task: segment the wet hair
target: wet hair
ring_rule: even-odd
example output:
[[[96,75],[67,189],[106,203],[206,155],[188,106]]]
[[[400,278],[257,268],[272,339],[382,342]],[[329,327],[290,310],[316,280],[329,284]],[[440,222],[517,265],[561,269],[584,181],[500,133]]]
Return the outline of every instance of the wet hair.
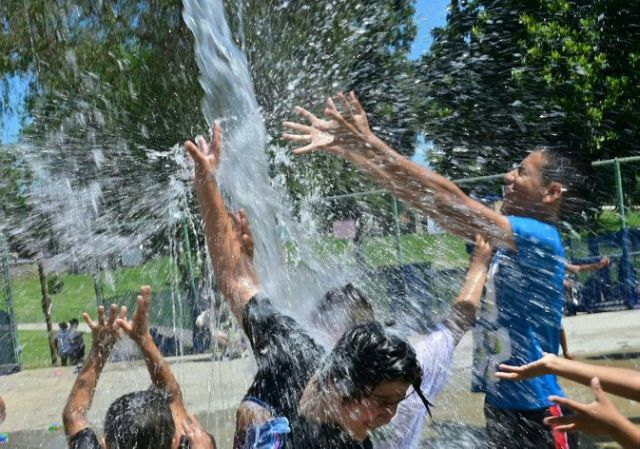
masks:
[[[68,325],[67,322],[60,322],[58,325],[61,330],[66,330],[68,329]]]
[[[557,182],[563,185],[562,205],[559,219],[566,221],[575,221],[579,214],[589,206],[588,201],[593,188],[593,176],[590,163],[583,157],[579,151],[564,145],[556,145],[552,146],[539,146],[534,150],[542,152],[543,158],[542,176],[545,183]]]
[[[397,381],[408,383],[419,389],[422,376],[422,370],[417,360],[415,352],[406,341],[394,335],[387,333],[380,323],[373,321],[368,323],[355,326],[346,331],[336,344],[333,350],[326,360],[320,373],[319,380],[321,388],[327,388],[332,382],[344,401],[358,400],[369,395],[374,389],[384,382]]]
[[[170,398],[168,394],[157,389],[151,387],[149,390],[133,392],[122,396],[114,401],[110,406],[105,417],[105,438],[111,449],[170,449],[175,431],[175,426],[169,406]]]
[[[76,327],[80,324],[79,323],[78,319],[74,318],[73,318],[69,321],[69,325],[72,327]]]
[[[346,327],[374,320],[374,312],[372,304],[369,298],[359,289],[350,282],[342,287],[330,290],[326,292],[320,303],[312,314],[312,318],[316,321],[323,322],[333,314],[343,312],[348,320]]]

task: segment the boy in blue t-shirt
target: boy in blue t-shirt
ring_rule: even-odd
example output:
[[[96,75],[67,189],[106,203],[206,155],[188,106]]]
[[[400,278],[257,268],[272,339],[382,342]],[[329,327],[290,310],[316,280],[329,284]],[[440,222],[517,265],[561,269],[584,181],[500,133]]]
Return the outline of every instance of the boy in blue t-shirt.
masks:
[[[486,339],[480,347],[484,352],[476,353],[476,386],[487,393],[485,411],[489,439],[492,448],[515,447],[525,448],[556,447],[569,447],[566,439],[552,433],[542,422],[546,415],[560,412],[548,399],[548,395],[563,395],[553,375],[532,382],[510,383],[499,381],[494,375],[498,363],[520,364],[535,361],[545,352],[557,353],[563,303],[562,283],[565,267],[564,255],[559,234],[554,224],[569,212],[577,212],[581,205],[578,200],[587,192],[586,164],[578,164],[565,149],[542,147],[534,149],[517,168],[505,175],[504,203],[499,213],[464,193],[456,184],[401,155],[376,136],[369,125],[366,113],[352,91],[348,97],[338,93],[342,112],[329,97],[324,112],[329,120],[322,120],[303,108],[295,109],[309,124],[285,122],[284,126],[298,134],[284,134],[284,138],[300,145],[293,153],[324,152],[342,157],[355,165],[373,180],[413,207],[434,219],[447,231],[471,241],[477,233],[488,239],[498,250],[489,273],[489,291],[493,300],[483,319]]]

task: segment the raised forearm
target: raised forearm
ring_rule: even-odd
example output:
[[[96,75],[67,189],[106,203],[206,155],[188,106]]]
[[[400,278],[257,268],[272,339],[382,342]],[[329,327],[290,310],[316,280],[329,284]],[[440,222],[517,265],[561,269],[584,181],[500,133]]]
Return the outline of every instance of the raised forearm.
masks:
[[[472,264],[468,272],[462,288],[453,306],[450,314],[445,323],[454,333],[458,339],[468,330],[473,326],[482,294],[484,284],[486,279],[488,268],[485,264]]]
[[[173,401],[181,405],[183,404],[183,398],[181,389],[168,364],[153,341],[151,335],[147,334],[140,338],[138,345],[142,353],[152,382],[156,388],[168,392],[171,396]]]
[[[609,393],[637,401],[640,401],[640,373],[634,370],[629,369],[594,365],[558,357],[554,357],[549,363],[548,369],[550,373],[589,386],[593,377],[598,377],[603,389]]]
[[[91,351],[82,369],[78,375],[75,381],[63,411],[63,420],[65,432],[68,436],[72,436],[87,426],[86,419],[86,415],[91,406],[96,387],[101,373],[108,359],[108,352],[105,353],[94,346]]]

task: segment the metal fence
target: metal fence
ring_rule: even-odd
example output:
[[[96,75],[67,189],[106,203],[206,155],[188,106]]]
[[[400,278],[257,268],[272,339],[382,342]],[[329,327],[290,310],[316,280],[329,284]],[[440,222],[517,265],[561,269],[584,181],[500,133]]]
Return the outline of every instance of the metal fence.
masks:
[[[348,242],[342,245],[351,249],[358,263],[364,266],[368,281],[384,306],[394,318],[399,315],[412,316],[424,310],[440,310],[454,298],[468,262],[468,256],[462,240],[440,231],[429,218],[405,206],[387,191],[378,189],[362,192],[325,197],[318,203],[332,209],[351,211],[351,215],[333,220],[333,237]],[[610,267],[602,271],[580,276],[580,310],[589,312],[640,307],[640,294],[637,274],[640,267],[640,231],[631,229],[627,225],[628,209],[624,202],[624,187],[621,174],[621,165],[640,161],[640,156],[594,162],[593,166],[599,170],[613,169],[610,178],[615,184],[617,208],[621,229],[615,233],[567,238],[568,255],[574,263],[589,263],[608,255],[612,263]],[[472,191],[477,190],[484,192],[484,202],[491,203],[502,196],[499,185],[504,174],[461,179],[454,182]],[[335,207],[338,202],[350,202],[349,207]],[[386,198],[386,207],[380,207],[382,197]],[[419,298],[407,304],[406,297]],[[601,173],[601,178],[607,179],[606,173]]]

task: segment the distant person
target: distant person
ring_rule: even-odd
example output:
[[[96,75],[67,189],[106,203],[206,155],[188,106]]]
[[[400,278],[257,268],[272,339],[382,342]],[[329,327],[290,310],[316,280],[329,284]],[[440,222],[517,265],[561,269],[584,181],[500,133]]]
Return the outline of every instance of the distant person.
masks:
[[[420,388],[422,373],[414,351],[406,341],[385,331],[382,325],[374,321],[354,326],[344,332],[328,355],[297,321],[276,309],[262,291],[252,258],[253,248],[248,222],[242,211],[235,221],[229,216],[214,175],[220,155],[221,129],[217,124],[213,129],[213,140],[209,145],[200,137],[196,145],[187,141],[184,146],[195,163],[195,187],[198,197],[217,285],[248,337],[259,368],[244,399],[251,399],[270,411],[270,420],[261,427],[255,435],[248,435],[245,447],[254,447],[264,436],[269,447],[280,447],[283,442],[288,449],[369,449],[373,446],[368,433],[388,423],[394,415],[399,403],[413,391],[429,405]]]
[[[549,398],[554,402],[569,408],[576,413],[572,416],[553,416],[545,418],[545,423],[561,432],[582,432],[593,435],[608,435],[625,449],[637,449],[640,445],[640,429],[618,411],[605,394],[607,392],[635,401],[640,401],[640,372],[630,369],[595,365],[569,360],[565,360],[552,354],[546,354],[540,360],[521,366],[500,365],[496,376],[502,379],[513,381],[521,381],[536,377],[553,374],[591,387],[596,401],[587,405],[563,397],[555,396]]]
[[[436,220],[443,229],[468,240],[479,234],[497,249],[488,276],[486,300],[475,336],[474,367],[474,390],[485,392],[486,428],[491,449],[503,449],[517,442],[521,448],[553,448],[556,437],[542,421],[551,413],[562,413],[561,408],[547,398],[551,395],[564,395],[556,379],[551,375],[518,383],[503,382],[493,376],[499,363],[521,364],[535,361],[545,352],[557,353],[564,302],[562,282],[565,270],[565,255],[561,237],[556,224],[582,209],[582,197],[587,193],[588,165],[580,162],[568,149],[541,145],[534,147],[516,168],[505,175],[504,201],[500,213],[471,198],[455,183],[399,154],[375,134],[369,125],[366,112],[352,91],[348,96],[338,94],[342,112],[330,97],[323,112],[330,120],[322,120],[303,108],[295,109],[309,124],[285,122],[284,126],[296,132],[282,137],[299,145],[294,154],[321,152],[339,156],[350,162],[378,184],[424,214]],[[572,442],[564,441],[568,448]]]
[[[6,418],[6,405],[2,397],[0,395],[0,424],[2,424]]]
[[[137,308],[129,322],[126,307],[121,307],[119,314],[116,305],[112,303],[107,319],[103,305],[99,307],[97,322],[92,321],[87,313],[82,315],[92,332],[92,346],[88,357],[72,388],[63,412],[64,429],[71,449],[215,449],[214,437],[203,431],[196,419],[186,411],[181,389],[150,335],[148,319],[151,301],[151,288],[143,285],[137,298]],[[109,406],[104,423],[104,438],[99,441],[87,418],[99,378],[113,348],[118,340],[120,330],[127,334],[141,350],[151,378],[153,386],[148,390],[129,393],[118,398]]]
[[[69,330],[69,326],[67,322],[59,322],[59,329],[55,336],[55,344],[57,353],[60,358],[61,362],[61,366],[67,366],[69,360],[72,359],[73,353],[73,347],[72,336]]]
[[[85,345],[82,333],[78,330],[79,322],[75,317],[69,321],[69,332],[72,346],[72,350],[70,358],[71,364],[76,366],[81,365],[84,360],[85,354]]]
[[[566,263],[566,274],[563,282],[565,302],[565,310],[570,314],[575,314],[578,310],[580,305],[579,300],[578,282],[575,277],[576,274],[587,272],[602,270],[610,265],[610,260],[606,255],[597,262],[591,263],[580,264]]]
[[[610,265],[610,261],[608,257],[604,255],[598,262],[586,264],[578,264],[566,263],[566,274],[563,281],[565,304],[565,311],[577,311],[579,304],[577,288],[577,281],[572,279],[572,275],[583,272],[597,271],[605,268]],[[569,350],[566,332],[563,326],[560,330],[560,345],[564,357],[571,360],[575,359],[574,354]]]

